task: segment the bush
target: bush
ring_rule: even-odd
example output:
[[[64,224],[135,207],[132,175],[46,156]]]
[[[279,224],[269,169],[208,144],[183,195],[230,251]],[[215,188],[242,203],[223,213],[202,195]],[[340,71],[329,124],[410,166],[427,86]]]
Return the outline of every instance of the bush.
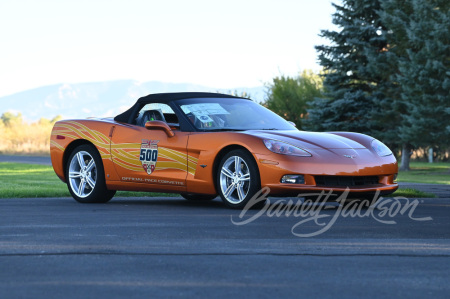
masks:
[[[51,120],[43,118],[36,122],[30,123],[24,122],[20,113],[16,115],[8,112],[2,114],[0,124],[0,154],[15,154],[38,155],[49,155],[50,141],[50,136],[52,128],[55,122],[61,118],[60,115]]]

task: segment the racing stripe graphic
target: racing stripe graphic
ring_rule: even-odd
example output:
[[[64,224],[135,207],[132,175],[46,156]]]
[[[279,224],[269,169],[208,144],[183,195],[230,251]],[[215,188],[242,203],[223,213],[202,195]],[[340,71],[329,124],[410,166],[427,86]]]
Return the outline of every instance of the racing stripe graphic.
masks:
[[[64,147],[60,145],[55,141],[51,140],[50,143],[51,145],[62,151],[64,151]]]
[[[111,157],[109,150],[109,138],[100,132],[88,128],[84,125],[80,123],[72,121],[67,121],[62,123],[58,123],[58,126],[52,131],[52,135],[59,135],[67,137],[65,138],[78,139],[85,139],[93,143],[98,149],[102,159],[110,159]]]
[[[119,166],[132,171],[143,172],[141,161],[139,159],[141,143],[127,143],[119,144],[110,142],[110,138],[98,131],[90,129],[86,126],[76,121],[66,121],[57,124],[52,132],[53,136],[59,135],[71,139],[84,139],[93,143],[99,151],[102,159],[108,159],[112,160],[110,149],[114,155],[113,162]],[[172,169],[186,171],[191,175],[195,175],[198,159],[197,157],[192,156],[180,151],[158,146],[158,161],[155,171],[161,170]],[[51,145],[64,152],[64,147],[56,140],[51,140]],[[187,166],[186,164],[187,157]]]

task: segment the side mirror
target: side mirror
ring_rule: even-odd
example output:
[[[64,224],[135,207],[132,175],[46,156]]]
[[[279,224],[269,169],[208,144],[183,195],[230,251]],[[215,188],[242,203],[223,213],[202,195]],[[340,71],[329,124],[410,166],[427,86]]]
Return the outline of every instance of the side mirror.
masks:
[[[296,127],[296,124],[295,123],[291,121],[287,121],[288,123],[295,127]]]
[[[171,129],[168,125],[168,124],[162,121],[155,120],[157,121],[149,121],[145,123],[145,128],[148,130],[160,130],[164,131],[167,135],[168,137],[172,137],[176,135],[174,133]]]

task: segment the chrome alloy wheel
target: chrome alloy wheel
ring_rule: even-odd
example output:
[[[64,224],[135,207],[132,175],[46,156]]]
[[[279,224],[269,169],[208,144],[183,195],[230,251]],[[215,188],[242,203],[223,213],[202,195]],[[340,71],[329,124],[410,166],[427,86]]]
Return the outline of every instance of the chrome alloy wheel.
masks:
[[[69,178],[70,186],[73,192],[79,197],[84,198],[90,195],[94,189],[97,181],[97,170],[95,162],[92,156],[88,152],[84,151],[80,151],[73,156],[70,162],[69,171]]]
[[[250,187],[250,171],[246,162],[241,157],[237,156],[230,156],[225,162],[222,167],[220,175],[220,187],[223,195],[227,201],[233,204],[238,204],[242,202],[246,197],[249,191]]]

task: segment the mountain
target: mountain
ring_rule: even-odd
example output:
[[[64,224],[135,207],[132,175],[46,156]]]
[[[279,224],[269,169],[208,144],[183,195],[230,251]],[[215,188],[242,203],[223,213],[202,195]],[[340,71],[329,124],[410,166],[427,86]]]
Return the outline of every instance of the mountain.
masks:
[[[219,89],[192,84],[174,83],[166,83],[154,81],[146,82],[141,82],[130,80],[112,81],[70,84],[60,84],[42,87],[21,92],[0,98],[0,114],[9,111],[16,113],[21,112],[24,118],[29,121],[35,121],[43,117],[49,119],[61,114],[64,118],[84,118],[93,116],[100,117],[114,116],[128,109],[140,97],[152,93],[175,92],[215,92],[228,93],[236,91],[239,96],[242,92],[246,92],[254,101],[259,102],[263,101],[265,92],[263,86],[250,88]]]

